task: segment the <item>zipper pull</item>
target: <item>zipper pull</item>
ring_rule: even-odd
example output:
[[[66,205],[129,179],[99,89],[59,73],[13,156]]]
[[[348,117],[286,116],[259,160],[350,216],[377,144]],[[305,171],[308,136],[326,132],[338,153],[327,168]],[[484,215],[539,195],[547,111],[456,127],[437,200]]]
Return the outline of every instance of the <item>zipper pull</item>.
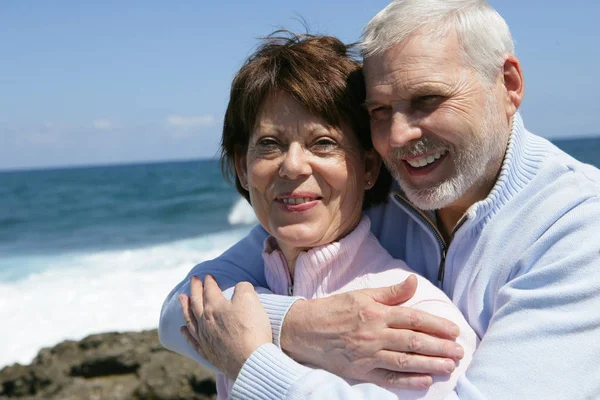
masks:
[[[293,285],[289,285],[288,288],[288,296],[293,296]]]
[[[438,271],[438,280],[441,288],[443,289],[443,284],[445,272],[446,252],[446,251],[445,247],[444,249],[443,247],[441,255],[441,260]]]

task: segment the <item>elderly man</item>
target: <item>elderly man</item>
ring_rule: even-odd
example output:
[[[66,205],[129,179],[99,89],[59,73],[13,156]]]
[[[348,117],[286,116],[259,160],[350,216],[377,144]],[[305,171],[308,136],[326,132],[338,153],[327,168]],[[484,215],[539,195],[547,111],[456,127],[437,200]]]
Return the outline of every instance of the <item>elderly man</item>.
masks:
[[[371,210],[372,230],[389,252],[441,287],[461,311],[482,340],[464,377],[460,379],[451,398],[600,398],[600,351],[596,343],[600,335],[600,242],[597,232],[600,221],[600,171],[571,158],[547,141],[526,131],[518,111],[525,90],[522,72],[506,22],[483,0],[394,0],[366,26],[362,46],[373,143],[400,186],[386,205]],[[197,359],[197,338],[203,344],[202,355],[230,376],[237,376],[232,397],[241,399],[302,398],[392,398],[388,391],[371,383],[351,385],[337,376],[401,387],[422,387],[431,383],[430,374],[447,374],[439,367],[446,358],[460,359],[460,351],[449,339],[457,335],[448,321],[394,305],[410,296],[411,284],[378,290],[358,291],[316,300],[301,300],[262,293],[259,298],[245,285],[238,286],[235,294],[246,301],[212,301],[210,321],[200,322],[208,330],[186,344],[179,330],[184,323],[178,299],[180,294],[189,294],[190,286],[187,278],[167,298],[161,315],[160,336],[164,346]],[[230,288],[242,281],[265,287],[260,253],[266,233],[258,227],[218,259],[196,266],[189,275],[213,275],[222,287]],[[271,323],[274,344],[266,343],[256,331],[266,328],[253,323],[265,309]],[[220,297],[213,278],[206,278],[204,300]],[[383,359],[383,350],[394,350],[397,357]],[[201,313],[201,298],[193,307]]]

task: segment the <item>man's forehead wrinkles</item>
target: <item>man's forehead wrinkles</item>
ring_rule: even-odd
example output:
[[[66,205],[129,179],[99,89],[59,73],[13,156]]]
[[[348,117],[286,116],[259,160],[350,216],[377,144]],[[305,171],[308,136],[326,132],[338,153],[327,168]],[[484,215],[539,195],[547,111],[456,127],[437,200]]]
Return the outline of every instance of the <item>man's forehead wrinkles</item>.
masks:
[[[387,66],[371,73],[367,73],[367,77],[375,83],[393,84],[395,81],[417,78],[424,78],[435,77],[444,73],[440,72],[448,69],[441,67],[436,63],[432,62],[432,63],[425,62],[415,63],[403,62]]]
[[[411,95],[416,93],[423,94],[432,94],[450,91],[456,82],[440,74],[424,75],[398,74],[393,75],[389,75],[380,81],[370,85],[367,89],[370,95],[383,94],[395,95],[402,94]]]

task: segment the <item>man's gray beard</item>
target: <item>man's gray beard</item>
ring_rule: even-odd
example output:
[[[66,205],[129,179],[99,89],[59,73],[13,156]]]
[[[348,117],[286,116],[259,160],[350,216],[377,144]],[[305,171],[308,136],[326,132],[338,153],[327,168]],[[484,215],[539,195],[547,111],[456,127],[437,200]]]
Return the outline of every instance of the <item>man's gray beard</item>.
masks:
[[[489,167],[498,157],[502,157],[506,149],[507,128],[503,123],[498,105],[494,99],[488,99],[485,106],[485,116],[480,130],[468,147],[458,150],[450,143],[438,139],[423,137],[407,147],[393,149],[385,163],[389,171],[399,184],[407,197],[417,208],[424,210],[437,210],[448,206],[460,199],[469,189],[492,178],[488,176],[490,174]],[[415,187],[404,179],[394,165],[401,165],[403,156],[418,156],[444,150],[449,152],[447,156],[453,157],[455,172],[452,177],[431,187],[421,188]]]

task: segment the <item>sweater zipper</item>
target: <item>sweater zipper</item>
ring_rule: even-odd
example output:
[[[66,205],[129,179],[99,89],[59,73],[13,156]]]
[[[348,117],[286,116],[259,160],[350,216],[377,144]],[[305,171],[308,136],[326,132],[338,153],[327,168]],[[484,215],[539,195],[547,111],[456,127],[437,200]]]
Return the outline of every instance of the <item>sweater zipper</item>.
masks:
[[[288,282],[290,282],[287,287],[287,295],[289,296],[293,296],[293,289],[292,278],[289,269],[287,265],[287,262],[283,256],[281,252],[279,252],[279,256],[282,263],[287,273],[288,278]]]
[[[443,286],[445,273],[445,266],[446,262],[447,248],[442,250],[442,259],[438,271],[438,280],[440,284],[441,289],[443,290]],[[451,233],[449,239],[448,246],[452,241],[458,229],[465,223],[467,219],[466,215],[463,215]]]
[[[452,241],[457,230],[463,225],[466,220],[466,215],[463,215],[451,233],[448,244],[444,239],[436,224],[433,223],[427,215],[417,208],[400,194],[397,192],[393,193],[395,199],[414,212],[413,215],[423,222],[430,230],[433,234],[441,248],[441,258],[438,270],[438,274],[437,278],[440,287],[443,291],[443,286],[445,274],[445,270],[446,258],[449,245]]]

